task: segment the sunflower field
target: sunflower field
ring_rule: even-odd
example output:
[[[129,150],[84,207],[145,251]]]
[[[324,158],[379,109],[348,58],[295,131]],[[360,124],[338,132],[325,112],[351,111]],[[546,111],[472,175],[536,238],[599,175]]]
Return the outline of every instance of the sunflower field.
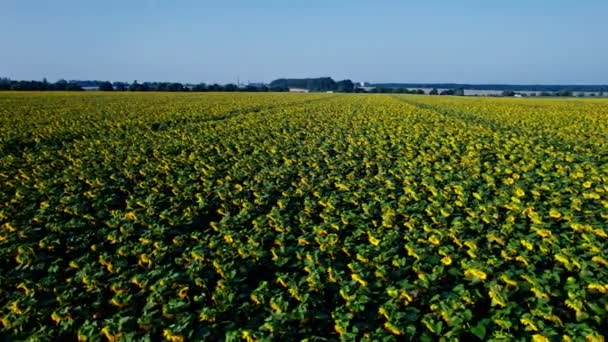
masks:
[[[456,341],[460,340],[603,341],[608,335],[608,99],[491,99],[400,95],[247,93],[2,93],[0,100],[0,338],[9,341],[338,341]]]

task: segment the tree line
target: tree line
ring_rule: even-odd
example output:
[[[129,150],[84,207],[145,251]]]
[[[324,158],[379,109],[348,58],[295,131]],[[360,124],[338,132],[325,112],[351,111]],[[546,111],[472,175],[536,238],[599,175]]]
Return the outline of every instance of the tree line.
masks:
[[[276,87],[271,87],[264,85],[254,85],[238,86],[234,84],[227,84],[223,85],[217,84],[207,84],[203,83],[195,84],[184,84],[176,82],[147,82],[139,83],[136,79],[133,83],[117,82],[102,82],[98,85],[100,91],[147,91],[170,92],[256,92],[285,92],[290,90],[288,88]]]
[[[299,79],[295,78],[283,78],[277,79],[271,82],[269,86],[273,87],[292,88],[304,89],[315,92],[325,92],[329,91],[340,92],[354,92],[355,86],[353,82],[348,79],[336,82],[330,77],[320,77],[318,78],[303,78]]]
[[[80,85],[73,83],[67,81],[62,79],[57,81],[53,83],[49,82],[45,79],[41,81],[19,81],[11,80],[7,78],[0,78],[0,90],[23,90],[46,91],[80,91],[84,90]]]
[[[331,77],[321,77],[317,78],[282,78],[271,81],[270,86],[285,88],[305,89],[312,92],[329,92],[327,91],[343,93],[389,93],[412,94],[425,94],[424,90],[420,89],[411,89],[403,87],[358,87],[349,79],[338,81],[333,80]]]
[[[75,80],[67,81],[62,79],[54,83],[49,82],[45,79],[42,81],[19,81],[6,78],[0,78],[0,90],[28,91],[80,91],[88,89],[96,89],[102,91],[148,91],[171,92],[232,92],[236,91],[253,92],[285,92],[290,90],[286,87],[282,87],[261,85],[249,85],[240,87],[234,84],[225,84],[227,85],[201,83],[197,84],[184,84],[176,82],[146,82],[140,83],[136,80],[131,83],[125,82],[93,81],[81,81]]]
[[[358,87],[350,80],[335,81],[329,77],[307,79],[280,79],[273,81],[268,85],[261,84],[257,85],[238,86],[234,84],[207,84],[203,83],[195,84],[184,84],[176,82],[144,82],[140,83],[136,80],[131,83],[125,82],[115,82],[91,80],[80,81],[76,80],[67,81],[62,79],[52,83],[44,79],[40,81],[19,81],[6,78],[0,78],[0,90],[29,91],[82,91],[88,89],[95,89],[100,91],[177,92],[287,92],[292,88],[306,89],[315,92],[324,92],[328,91],[344,93],[384,93],[407,94],[425,94],[424,90],[418,89],[379,87],[371,87],[367,89]],[[450,89],[439,92],[434,88],[429,95],[464,95],[464,91],[460,89],[454,90]]]
[[[129,91],[178,92],[288,92],[292,88],[304,89],[314,92],[363,93],[383,93],[431,95],[442,95],[465,96],[465,89],[475,90],[470,86],[453,87],[456,84],[441,84],[445,86],[452,86],[452,88],[444,88],[440,91],[438,87],[434,87],[427,93],[422,89],[414,89],[410,87],[401,87],[397,85],[410,85],[408,84],[392,84],[374,85],[367,87],[358,87],[350,79],[335,81],[330,77],[310,78],[297,79],[293,78],[283,78],[275,80],[268,84],[251,84],[244,86],[233,84],[184,84],[177,82],[144,82],[140,83],[136,80],[131,83],[125,82],[115,82],[92,80],[72,80],[68,81],[61,79],[53,83],[46,80],[36,81],[13,80],[0,77],[0,90],[59,91],[79,91],[93,89],[103,91]],[[545,96],[551,97],[596,96],[595,92],[585,95],[584,91],[595,89],[599,97],[604,95],[603,86],[573,86],[577,91],[547,85],[545,89],[561,89],[556,91],[546,90],[529,94],[514,90],[523,86],[512,86],[513,89],[506,89],[499,95],[493,96]],[[539,90],[545,86],[532,86]],[[525,89],[530,92],[534,89]]]

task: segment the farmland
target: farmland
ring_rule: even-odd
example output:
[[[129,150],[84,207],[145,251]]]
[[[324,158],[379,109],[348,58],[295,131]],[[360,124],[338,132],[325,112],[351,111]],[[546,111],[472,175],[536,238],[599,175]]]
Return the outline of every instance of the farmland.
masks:
[[[500,99],[391,95],[201,93],[3,93],[0,99],[0,339],[105,341],[162,339],[173,342],[201,340],[413,340],[576,340],[602,341],[608,329],[608,99]]]

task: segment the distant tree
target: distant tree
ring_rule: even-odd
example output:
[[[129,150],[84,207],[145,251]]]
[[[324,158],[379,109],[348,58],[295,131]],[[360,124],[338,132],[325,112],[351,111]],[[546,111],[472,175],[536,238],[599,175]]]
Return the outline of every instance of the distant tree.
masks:
[[[589,95],[590,97],[594,97],[597,95],[594,93],[590,93]]]
[[[289,88],[288,87],[280,86],[270,86],[269,91],[272,92],[288,92],[289,90]]]
[[[129,85],[128,90],[131,91],[139,91],[141,87],[137,80],[134,80],[132,84]]]
[[[439,93],[437,89],[435,88],[433,88],[429,93],[429,95],[438,95]]]
[[[224,91],[233,92],[238,90],[238,86],[234,84],[226,84],[224,87]]]
[[[205,83],[200,83],[196,85],[192,88],[192,91],[198,92],[202,92],[207,91],[207,87]]]
[[[99,85],[99,90],[102,91],[113,91],[114,89],[114,88],[111,82],[105,81],[106,82],[101,82]]]
[[[510,90],[505,90],[502,92],[502,96],[509,97],[511,97],[515,96],[516,93],[514,91]]]
[[[459,96],[463,96],[465,95],[464,88],[459,88],[454,90],[454,94],[452,95]]]
[[[453,89],[448,89],[441,91],[440,95],[454,95],[455,93]]]
[[[577,94],[577,97],[585,97],[585,93],[583,92],[581,92]]]
[[[119,91],[126,91],[128,88],[128,84],[123,82],[114,82],[113,85],[114,90]]]
[[[602,91],[601,90],[598,94],[598,96],[603,97],[604,96],[604,92]]]
[[[52,88],[55,90],[66,90],[67,86],[68,86],[68,82],[64,79],[61,79],[59,80],[53,84]]]
[[[8,78],[0,78],[0,90],[10,90],[11,86],[11,80]]]
[[[292,79],[281,79],[273,80],[270,84],[270,88],[300,88],[307,89],[311,91],[325,91],[336,90],[336,82],[332,78],[328,77],[321,77],[319,78],[314,78]]]
[[[425,95],[425,93],[423,89],[417,89],[416,92],[416,94],[421,95]]]
[[[343,80],[335,83],[335,91],[345,93],[352,93],[354,90],[354,83],[350,80]]]
[[[29,86],[27,82],[23,81],[18,81],[16,82],[12,82],[10,88],[10,90],[28,90]]]
[[[66,86],[65,90],[68,91],[81,91],[85,90],[78,84],[74,83],[70,83]]]
[[[167,90],[171,92],[179,92],[184,90],[184,86],[180,83],[171,83],[167,85]]]
[[[222,86],[216,83],[216,84],[209,85],[207,89],[210,91],[215,92],[222,91],[224,90]]]

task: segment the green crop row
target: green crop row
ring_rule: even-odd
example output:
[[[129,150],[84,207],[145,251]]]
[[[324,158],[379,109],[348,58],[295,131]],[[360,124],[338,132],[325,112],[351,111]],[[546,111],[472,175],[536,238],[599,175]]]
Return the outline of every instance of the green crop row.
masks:
[[[158,340],[179,341],[362,340],[604,340],[608,327],[608,100],[539,100],[444,98],[417,96],[298,94],[6,93],[0,96],[0,336],[10,340],[77,340],[81,341]]]

